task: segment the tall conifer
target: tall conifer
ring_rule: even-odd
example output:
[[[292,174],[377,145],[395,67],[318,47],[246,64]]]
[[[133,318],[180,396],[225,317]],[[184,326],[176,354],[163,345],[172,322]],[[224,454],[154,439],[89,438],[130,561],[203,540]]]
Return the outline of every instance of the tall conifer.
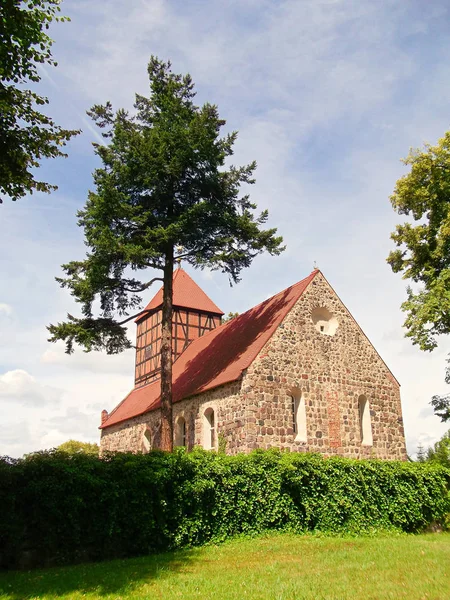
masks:
[[[103,165],[94,172],[95,191],[89,193],[85,208],[78,213],[79,224],[84,230],[88,253],[85,259],[63,265],[66,277],[58,280],[82,306],[82,318],[69,315],[66,322],[49,326],[51,341],[65,340],[67,353],[72,353],[75,342],[86,350],[103,349],[112,354],[131,347],[124,324],[137,315],[128,316],[140,307],[142,293],[157,279],[163,281],[161,372],[161,447],[166,450],[172,450],[172,283],[174,262],[181,259],[193,267],[217,269],[227,273],[232,283],[238,282],[242,268],[250,266],[253,258],[264,251],[276,256],[283,250],[281,237],[276,237],[276,229],[262,229],[268,218],[267,210],[255,216],[256,205],[245,195],[240,195],[240,184],[252,184],[256,162],[240,167],[224,165],[232,154],[237,132],[220,137],[220,131],[226,122],[219,117],[217,106],[206,103],[201,108],[194,104],[195,91],[191,77],[172,73],[170,64],[151,57],[148,67],[150,97],[136,95],[134,114],[119,109],[115,114],[110,103],[95,106],[88,113],[102,130],[107,143],[93,146]],[[149,269],[160,270],[160,277],[145,278]],[[99,315],[94,317],[98,301]]]

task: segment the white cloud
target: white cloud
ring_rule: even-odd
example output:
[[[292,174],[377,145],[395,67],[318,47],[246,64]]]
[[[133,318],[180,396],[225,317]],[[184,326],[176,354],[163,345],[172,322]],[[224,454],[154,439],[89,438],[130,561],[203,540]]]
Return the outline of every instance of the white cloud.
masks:
[[[21,421],[21,422],[2,424],[0,430],[0,438],[3,444],[13,446],[18,445],[22,440],[30,437],[30,433],[28,425],[25,421]]]
[[[13,310],[11,306],[9,304],[5,303],[0,303],[0,314],[2,313],[7,315],[8,316],[12,314]]]
[[[5,456],[19,457],[37,446],[38,441],[31,431],[29,423],[25,420],[19,420],[21,421],[9,422],[8,423],[2,422],[0,425],[0,455]]]
[[[218,97],[232,99],[231,110],[265,102],[265,106],[294,110],[291,126],[295,131],[317,125],[323,126],[340,115],[353,119],[377,106],[392,94],[401,82],[411,76],[415,69],[414,61],[400,48],[398,42],[398,28],[417,30],[416,22],[404,24],[404,11],[393,2],[367,4],[356,1],[345,3],[321,3],[311,0],[300,3],[293,0],[276,3],[261,3],[252,28],[244,28],[239,21],[242,9],[224,11],[220,2],[209,2],[208,11],[182,11],[172,3],[159,0],[138,0],[131,9],[116,0],[92,16],[89,21],[82,19],[87,3],[75,2],[71,28],[78,33],[78,43],[84,52],[89,51],[89,60],[75,62],[66,57],[61,60],[65,75],[70,77],[78,92],[103,101],[110,98],[130,107],[133,100],[133,92],[147,89],[145,67],[151,53],[161,54],[161,58],[173,57],[175,70],[190,70],[199,86],[215,87]]]
[[[20,369],[12,370],[0,375],[0,399],[14,403],[20,403],[30,407],[43,406],[56,403],[61,399],[63,391],[43,384],[34,377],[25,371]]]
[[[45,421],[46,425],[52,433],[56,432],[65,439],[71,439],[97,441],[99,436],[98,429],[100,422],[100,416],[97,411],[88,413],[80,410],[77,406],[69,406],[63,415],[52,416]]]
[[[69,355],[65,353],[63,344],[53,346],[45,351],[41,356],[41,362],[46,365],[52,365],[78,371],[84,371],[96,373],[106,373],[129,374],[133,367],[134,349],[117,355],[109,355],[99,352],[93,352],[87,353],[78,348],[73,354]]]
[[[86,405],[86,409],[94,413],[99,415],[104,408],[105,410],[105,404],[102,402],[94,402]]]
[[[100,413],[103,408],[110,410],[129,392],[132,385],[132,373],[128,376],[109,373],[108,375],[89,372],[84,373],[80,376],[79,372],[64,369],[62,373],[54,370],[56,366],[48,366],[45,370],[52,368],[49,373],[40,375],[36,393],[36,378],[31,383],[31,392],[23,382],[30,383],[29,376],[8,376],[8,390],[13,389],[16,396],[0,394],[0,404],[3,417],[0,433],[0,454],[18,457],[23,454],[54,447],[69,439],[76,439],[82,441],[99,442]],[[60,395],[57,402],[44,404],[42,395],[48,398],[49,388],[55,391],[55,386],[59,387]],[[4,391],[3,382],[1,381],[0,390]]]
[[[51,430],[41,437],[39,441],[39,445],[41,449],[48,450],[55,448],[63,443],[67,441],[72,438],[68,438],[66,434],[59,431],[55,429],[51,429]],[[82,440],[76,440],[79,441],[84,441]]]
[[[83,92],[92,101],[104,103],[107,99],[118,98],[129,106],[134,99],[134,93],[140,87],[130,88],[126,85],[118,85],[118,73],[126,73],[128,80],[145,82],[145,70],[150,54],[150,44],[162,38],[162,31],[168,23],[176,23],[176,18],[168,9],[167,3],[162,0],[135,0],[131,5],[115,1],[100,5],[93,11],[91,2],[82,0],[71,4],[72,25],[70,34],[74,36],[73,43],[80,55],[88,54],[88,60],[74,61],[70,55],[60,57],[60,64],[65,76],[69,78],[78,90]],[[149,49],[143,52],[143,46]]]
[[[417,416],[421,419],[425,419],[430,417],[434,417],[434,412],[433,408],[429,403],[428,405],[422,408]]]

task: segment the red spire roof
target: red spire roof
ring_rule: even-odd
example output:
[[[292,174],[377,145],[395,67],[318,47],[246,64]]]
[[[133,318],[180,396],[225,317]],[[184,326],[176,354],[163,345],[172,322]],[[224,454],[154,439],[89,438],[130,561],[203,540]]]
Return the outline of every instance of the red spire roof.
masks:
[[[319,271],[315,270],[308,277],[199,338],[194,340],[173,364],[173,401],[176,402],[193,395],[238,379],[246,367],[247,369]],[[160,406],[160,379],[146,385],[135,389],[116,407],[102,424],[101,429],[153,410]]]
[[[173,306],[181,307],[196,310],[202,312],[213,313],[219,315],[224,315],[223,311],[218,307],[182,268],[178,268],[174,271],[173,278]],[[151,311],[161,307],[163,299],[163,286],[160,289],[145,308],[146,311]],[[135,320],[138,321],[145,317],[146,312]]]

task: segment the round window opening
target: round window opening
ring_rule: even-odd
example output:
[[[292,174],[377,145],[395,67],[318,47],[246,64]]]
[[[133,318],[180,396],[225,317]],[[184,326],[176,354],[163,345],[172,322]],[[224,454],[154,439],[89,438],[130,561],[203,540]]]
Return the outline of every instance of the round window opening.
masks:
[[[336,318],[327,308],[323,307],[317,307],[313,309],[311,316],[315,327],[318,332],[327,335],[332,336],[335,334],[339,324]]]

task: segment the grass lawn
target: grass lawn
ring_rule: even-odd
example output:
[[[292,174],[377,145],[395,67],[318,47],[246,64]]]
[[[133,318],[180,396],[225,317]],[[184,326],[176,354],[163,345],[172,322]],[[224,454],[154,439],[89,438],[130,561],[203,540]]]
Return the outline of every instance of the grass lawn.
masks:
[[[49,599],[77,600],[82,599],[123,600],[146,599],[220,600],[249,599],[297,600],[346,599],[381,600],[395,598],[449,600],[450,596],[450,534],[388,536],[351,538],[332,538],[283,534],[272,534],[252,539],[246,538],[235,539],[218,546],[211,546],[154,556],[61,568],[20,572],[0,573],[0,600]]]

